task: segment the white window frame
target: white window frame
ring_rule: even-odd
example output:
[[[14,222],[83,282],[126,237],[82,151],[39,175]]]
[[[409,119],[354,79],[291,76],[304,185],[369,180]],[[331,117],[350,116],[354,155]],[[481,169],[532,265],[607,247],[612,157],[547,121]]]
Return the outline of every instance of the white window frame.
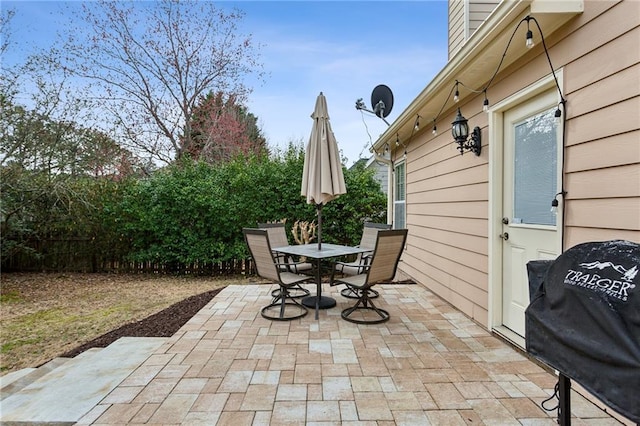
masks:
[[[393,204],[393,229],[401,229],[406,228],[406,161],[400,161],[394,165],[393,173],[394,177]],[[398,215],[399,209],[402,214]],[[401,174],[401,181],[399,178]]]

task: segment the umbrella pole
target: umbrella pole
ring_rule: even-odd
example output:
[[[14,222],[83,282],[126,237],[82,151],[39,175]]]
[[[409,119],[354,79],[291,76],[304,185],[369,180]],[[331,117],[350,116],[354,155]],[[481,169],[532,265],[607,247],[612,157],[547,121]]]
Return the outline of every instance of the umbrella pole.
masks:
[[[318,225],[318,250],[321,251],[322,237],[322,210],[323,204],[321,203],[317,205]]]

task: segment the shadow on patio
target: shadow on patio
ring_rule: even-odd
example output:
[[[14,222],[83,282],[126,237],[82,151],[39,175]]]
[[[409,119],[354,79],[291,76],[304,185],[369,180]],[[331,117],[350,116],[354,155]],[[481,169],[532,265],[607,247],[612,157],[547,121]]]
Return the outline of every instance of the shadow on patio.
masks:
[[[80,424],[119,424],[130,423],[231,425],[272,424],[322,424],[509,425],[555,425],[556,412],[545,412],[539,405],[552,394],[556,378],[515,349],[492,335],[420,285],[380,285],[380,304],[390,312],[392,318],[386,324],[358,325],[341,320],[340,311],[354,302],[338,295],[339,288],[325,287],[326,292],[337,300],[338,307],[320,312],[320,319],[316,322],[312,310],[304,318],[290,322],[269,321],[260,316],[260,308],[270,302],[271,284],[227,287],[81,420]],[[574,392],[571,403],[574,425],[620,424],[611,417]]]

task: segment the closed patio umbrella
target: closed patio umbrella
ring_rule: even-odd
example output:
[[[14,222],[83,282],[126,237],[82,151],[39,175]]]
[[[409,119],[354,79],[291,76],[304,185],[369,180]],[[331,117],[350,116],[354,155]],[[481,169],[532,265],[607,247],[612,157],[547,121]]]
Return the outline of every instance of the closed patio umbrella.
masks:
[[[306,197],[307,203],[316,205],[318,217],[318,250],[321,250],[322,238],[322,206],[340,195],[346,193],[346,188],[337,143],[330,124],[326,99],[322,91],[317,98],[314,111],[311,116],[313,123],[312,131],[306,150],[302,180],[301,195]]]

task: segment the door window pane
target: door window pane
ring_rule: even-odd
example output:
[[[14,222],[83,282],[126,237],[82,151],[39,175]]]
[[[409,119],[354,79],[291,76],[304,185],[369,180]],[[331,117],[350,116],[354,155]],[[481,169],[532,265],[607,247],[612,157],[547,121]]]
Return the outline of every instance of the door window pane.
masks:
[[[514,202],[513,223],[548,225],[556,225],[556,216],[551,211],[551,203],[557,191],[557,127],[554,117],[554,108],[529,118],[515,126],[514,177]]]

